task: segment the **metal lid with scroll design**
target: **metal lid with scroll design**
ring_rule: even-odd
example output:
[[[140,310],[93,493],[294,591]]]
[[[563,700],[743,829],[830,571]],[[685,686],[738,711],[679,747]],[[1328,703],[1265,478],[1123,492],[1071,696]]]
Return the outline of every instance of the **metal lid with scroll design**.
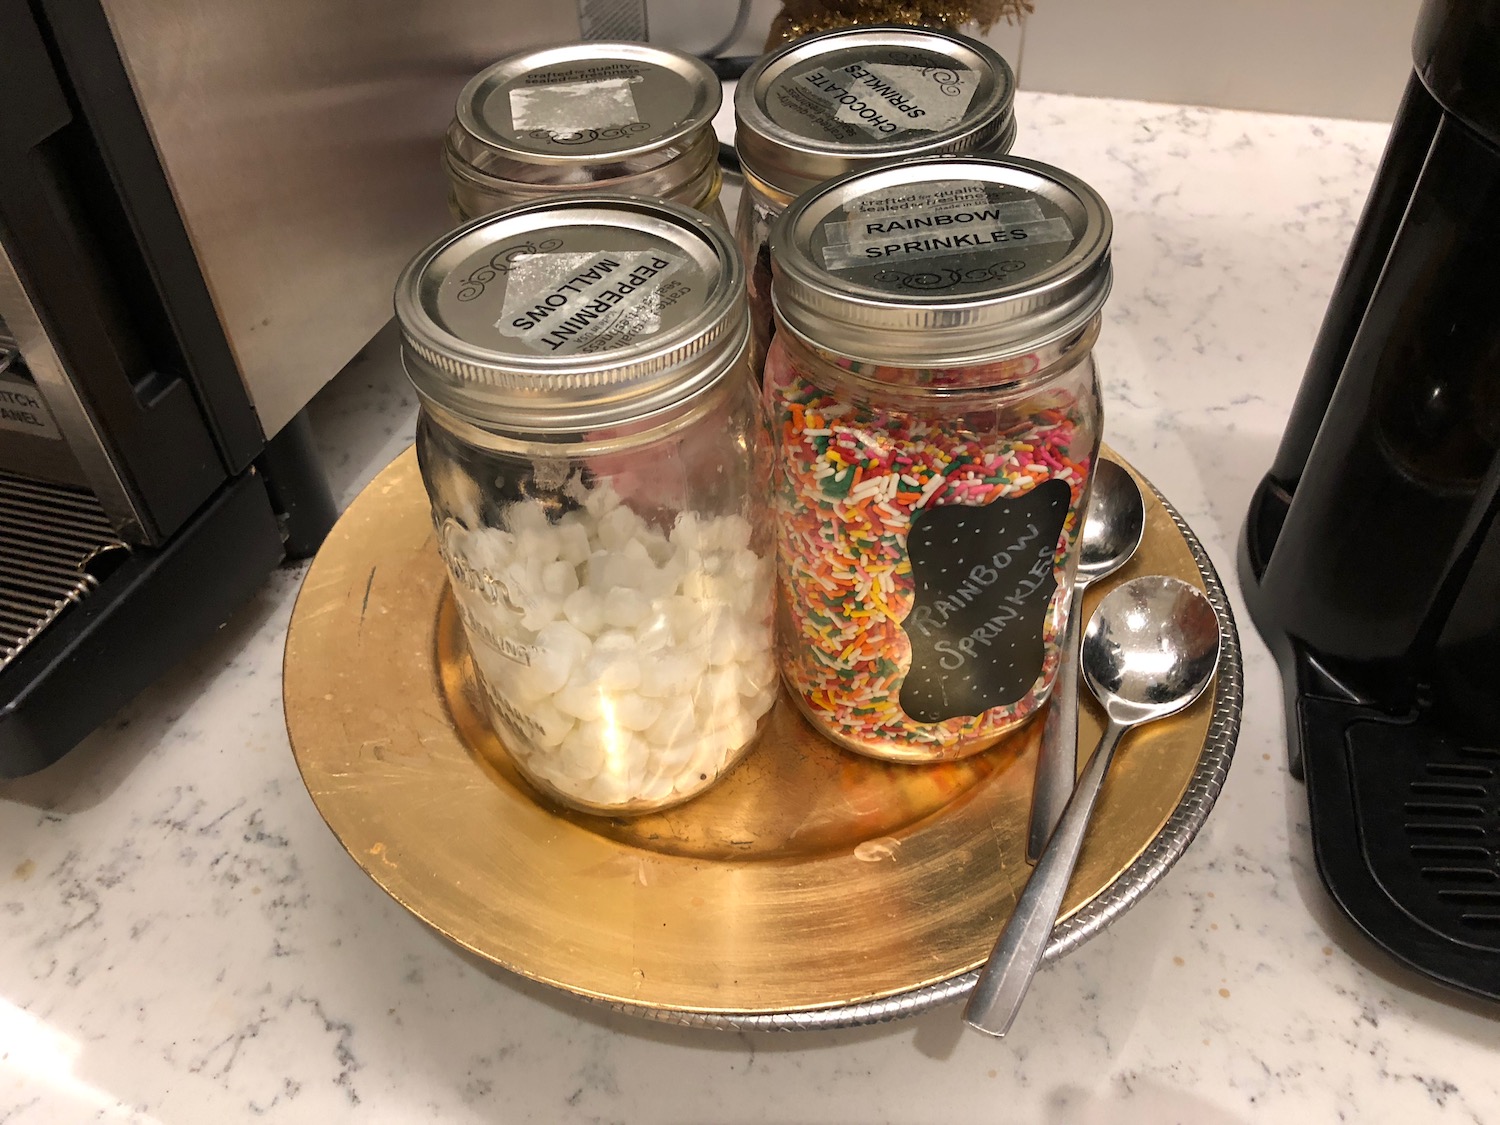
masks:
[[[424,402],[481,429],[534,434],[573,434],[646,418],[677,405],[718,380],[738,360],[748,338],[743,269],[724,232],[687,207],[628,197],[588,194],[518,207],[472,221],[442,237],[415,257],[396,283],[395,306],[407,371]]]
[[[1082,331],[1102,307],[1111,286],[1111,215],[1101,196],[1075,176],[1040,162],[1011,157],[935,157],[887,165],[842,177],[800,197],[779,220],[771,236],[774,306],[785,324],[816,347],[878,366],[949,367],[982,364],[1029,352]]]
[[[845,29],[809,36],[764,57],[741,78],[735,94],[736,144],[745,171],[778,192],[794,195],[829,179],[887,159],[972,152],[1008,153],[1015,136],[1013,71],[1003,58],[986,45],[955,33],[893,25]]]
[[[525,51],[500,60],[471,79],[461,92],[447,137],[445,160],[450,175],[495,189],[539,194],[596,186],[609,190],[669,198],[714,165],[718,149],[711,122],[723,99],[720,83],[705,63],[691,55],[638,43],[589,42]]]

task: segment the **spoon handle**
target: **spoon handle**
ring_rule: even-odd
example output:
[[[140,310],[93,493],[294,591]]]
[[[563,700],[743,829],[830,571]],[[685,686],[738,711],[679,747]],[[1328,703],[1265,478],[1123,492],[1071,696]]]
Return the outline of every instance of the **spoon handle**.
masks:
[[[1111,719],[1045,850],[969,996],[964,1015],[966,1023],[995,1037],[1004,1037],[1014,1021],[1050,938],[1083,842],[1085,832],[1110,761],[1127,727]]]
[[[1026,861],[1033,864],[1038,861],[1061,816],[1077,781],[1077,740],[1079,697],[1079,639],[1083,592],[1087,582],[1075,582],[1069,601],[1059,652],[1059,662],[1039,747],[1030,810]]]

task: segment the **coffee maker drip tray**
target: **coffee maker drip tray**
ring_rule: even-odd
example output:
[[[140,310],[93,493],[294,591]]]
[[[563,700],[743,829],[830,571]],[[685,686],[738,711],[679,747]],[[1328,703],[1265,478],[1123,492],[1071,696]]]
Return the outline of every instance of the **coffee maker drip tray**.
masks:
[[[1353,921],[1379,944],[1411,966],[1447,984],[1485,997],[1500,998],[1500,759],[1500,750],[1454,739],[1417,714],[1399,718],[1347,701],[1304,696],[1300,703],[1303,771],[1308,790],[1316,860],[1330,892]]]
[[[1346,727],[1353,798],[1358,809],[1382,809],[1402,831],[1373,834],[1364,845],[1371,868],[1413,918],[1461,945],[1500,953],[1500,880],[1491,833],[1500,809],[1500,750],[1457,744],[1430,730],[1414,732],[1391,721],[1367,721]]]
[[[94,496],[85,490],[40,482],[0,472],[0,671],[16,659],[39,634],[73,605],[87,597],[107,571],[125,559],[129,548],[121,542]]]

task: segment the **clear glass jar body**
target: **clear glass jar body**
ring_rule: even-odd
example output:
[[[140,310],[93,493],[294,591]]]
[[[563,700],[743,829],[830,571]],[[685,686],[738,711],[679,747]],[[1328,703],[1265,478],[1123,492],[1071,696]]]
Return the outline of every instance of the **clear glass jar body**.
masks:
[[[526,190],[531,185],[517,185],[521,190],[511,190],[511,186],[498,181],[481,182],[472,176],[449,175],[449,213],[460,223],[514,206],[537,202],[545,197],[534,189]],[[705,182],[693,181],[678,191],[653,197],[692,207],[727,232],[732,231],[721,201],[721,178],[716,168]],[[600,183],[597,190],[613,192],[629,190],[621,185]],[[588,190],[590,185],[573,185],[551,192]]]
[[[756,365],[762,364],[767,354],[773,330],[773,309],[771,297],[772,271],[769,244],[771,230],[776,220],[791,202],[792,197],[768,185],[749,172],[745,172],[734,234],[746,271],[753,354]]]
[[[1097,315],[1087,328],[1063,343],[979,368],[875,368],[819,351],[779,322],[765,368],[764,394],[775,444],[775,499],[778,534],[778,657],[782,676],[794,700],[821,731],[844,747],[879,758],[920,764],[977,754],[1032,717],[1050,693],[1058,662],[1058,640],[1077,565],[1077,536],[1103,420],[1091,348],[1099,330]],[[952,555],[963,563],[950,574],[947,557],[937,556],[916,575],[909,540],[920,518],[932,528],[941,508],[992,506],[992,517],[1016,507],[1020,522],[991,540],[983,517],[969,530],[981,539]],[[966,677],[985,677],[997,659],[1017,685],[1000,692],[998,705],[934,720],[914,718],[905,707],[921,649],[920,683],[964,696]],[[1050,495],[1054,522],[1027,522],[1026,505]],[[1031,618],[1018,620],[1006,604],[1024,605],[1032,597]],[[940,518],[962,529],[965,514],[955,509]],[[1037,529],[1061,525],[1055,543]]]
[[[443,160],[448,186],[449,211],[459,223],[515,206],[545,201],[561,194],[593,191],[636,195],[677,203],[697,210],[727,232],[732,232],[721,202],[722,178],[717,161],[718,141],[711,129],[655,158],[648,168],[605,162],[579,164],[560,174],[551,168],[537,168],[538,181],[520,178],[512,163],[512,175],[500,175],[480,157],[470,161],[459,155],[459,144],[463,137],[456,123],[449,130]]]
[[[734,370],[690,402],[644,424],[543,442],[480,432],[425,404],[416,443],[437,534],[490,718],[522,773],[540,790],[567,806],[593,813],[632,816],[677,804],[707,789],[746,753],[767,721],[778,690],[772,636],[774,545],[768,507],[769,448],[750,370],[742,355]]]

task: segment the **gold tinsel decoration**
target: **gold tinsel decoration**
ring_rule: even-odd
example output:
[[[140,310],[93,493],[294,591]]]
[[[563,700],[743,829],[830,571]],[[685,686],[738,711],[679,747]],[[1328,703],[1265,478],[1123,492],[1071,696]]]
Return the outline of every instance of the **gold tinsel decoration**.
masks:
[[[956,0],[786,0],[771,26],[767,47],[809,34],[844,27],[879,23],[912,25],[954,30],[974,24],[984,33],[1001,20],[1014,23],[1033,10],[1032,0],[977,0],[967,3]]]

